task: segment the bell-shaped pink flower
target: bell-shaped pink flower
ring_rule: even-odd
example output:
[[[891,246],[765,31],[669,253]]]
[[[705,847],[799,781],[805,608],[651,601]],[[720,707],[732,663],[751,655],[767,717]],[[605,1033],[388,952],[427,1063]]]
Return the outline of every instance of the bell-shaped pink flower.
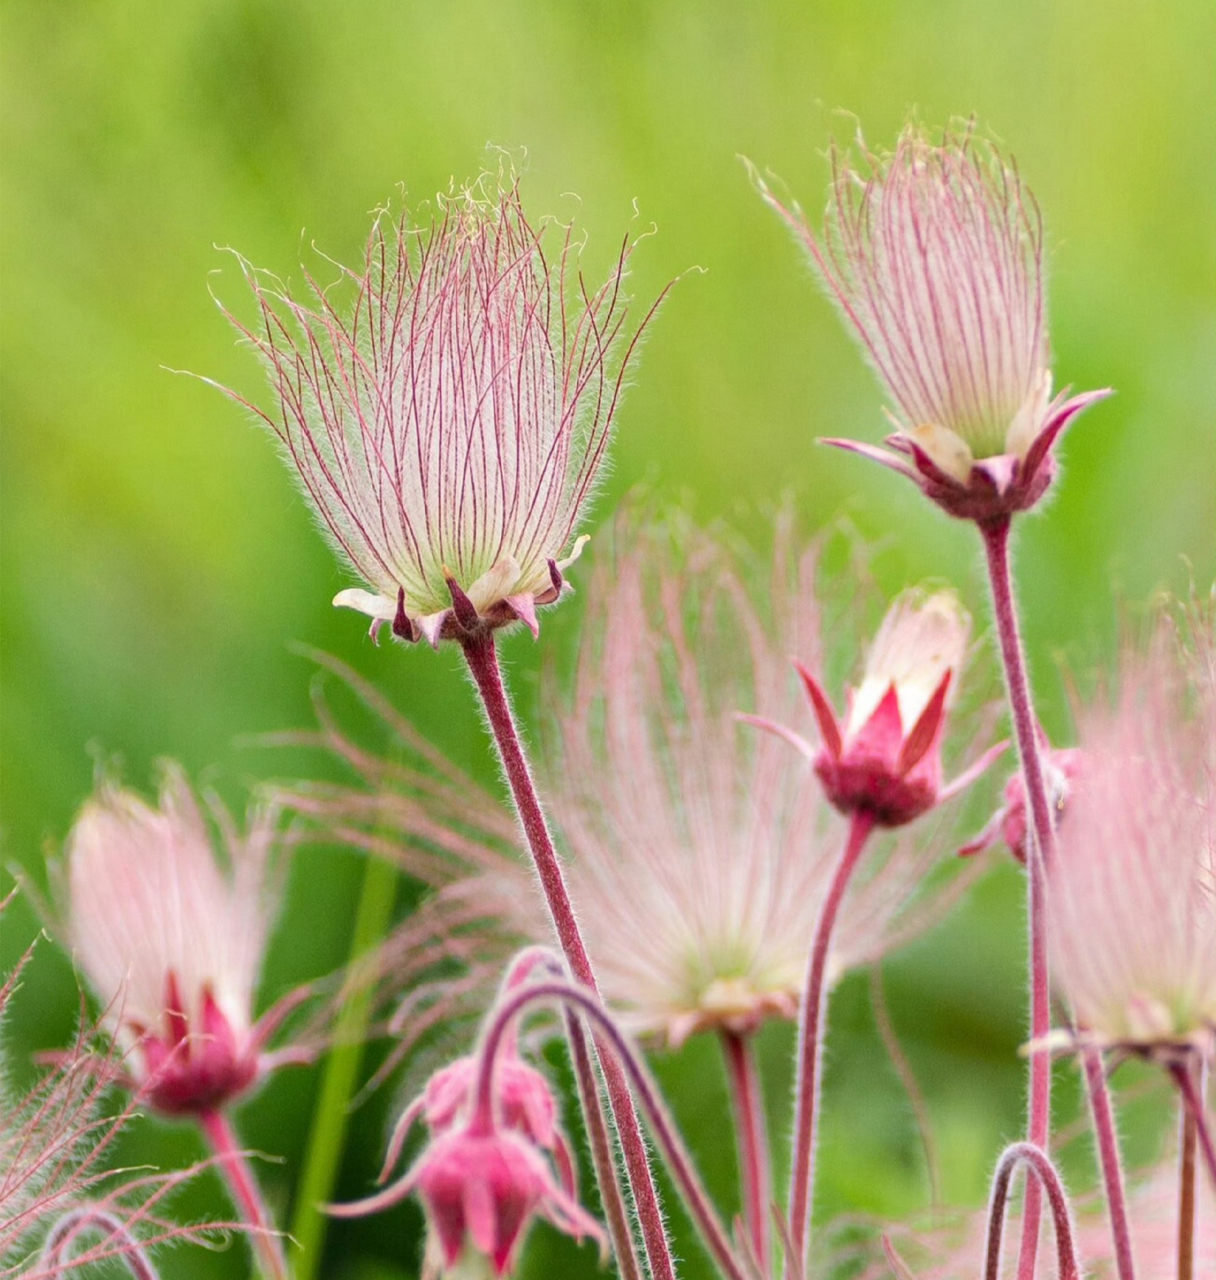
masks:
[[[969,124],[933,143],[920,125],[905,128],[892,155],[873,155],[861,143],[862,161],[834,150],[832,184],[822,237],[813,232],[798,207],[787,208],[761,183],[762,194],[801,238],[828,290],[855,331],[873,367],[892,397],[896,430],[885,442],[894,453],[854,440],[829,441],[877,460],[905,475],[953,516],[985,522],[1031,507],[1043,496],[1055,473],[1054,443],[1075,414],[1110,391],[1053,395],[1046,321],[1042,221],[1037,205],[1013,163],[990,144],[976,138]]]
[[[364,585],[341,591],[333,602],[371,616],[373,637],[385,622],[399,638],[432,643],[519,621],[537,632],[537,607],[556,601],[563,592],[563,570],[578,554],[583,540],[573,537],[603,458],[635,335],[629,336],[622,284],[631,247],[627,241],[605,284],[592,290],[576,274],[577,250],[568,227],[550,251],[525,217],[517,189],[486,179],[478,186],[442,199],[430,226],[416,226],[404,211],[396,224],[382,212],[372,229],[362,270],[342,272],[353,296],[348,301],[308,279],[312,297],[299,300],[268,275],[241,263],[262,311],[259,331],[241,330],[263,358],[277,402],[273,411],[256,411],[280,440],[319,519]]]
[[[794,742],[811,760],[830,802],[844,814],[866,813],[879,825],[893,827],[908,823],[967,785],[993,758],[992,752],[946,789],[942,783],[941,744],[951,689],[963,662],[969,634],[969,618],[953,593],[908,591],[896,599],[885,617],[868,654],[861,685],[849,691],[847,711],[842,724],[814,673],[800,663],[796,664],[818,722],[823,744],[817,749],[783,727],[757,721]]]
[[[267,810],[254,815],[248,834],[241,836],[224,820],[229,867],[218,865],[207,824],[179,768],[166,766],[158,809],[106,782],[84,807],[71,832],[66,854],[66,940],[105,1009],[105,1019],[127,1056],[143,1098],[160,1111],[173,1114],[208,1112],[247,1090],[259,1076],[261,1050],[283,1011],[281,1005],[255,1026],[252,1015],[254,993],[273,909],[266,873],[275,841],[275,814]]]

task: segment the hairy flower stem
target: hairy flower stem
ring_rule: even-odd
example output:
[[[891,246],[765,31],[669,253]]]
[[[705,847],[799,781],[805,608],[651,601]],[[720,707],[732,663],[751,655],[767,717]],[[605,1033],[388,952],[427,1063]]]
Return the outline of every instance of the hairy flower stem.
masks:
[[[1198,1150],[1202,1157],[1215,1190],[1216,1188],[1216,1137],[1213,1133],[1213,1127],[1205,1110],[1203,1098],[1196,1082],[1196,1076],[1189,1063],[1171,1063],[1168,1069],[1178,1087],[1183,1103],[1194,1125]]]
[[[562,982],[544,982],[531,985],[505,998],[496,1008],[482,1042],[470,1126],[492,1125],[494,1061],[512,1022],[531,1005],[559,1000],[568,1008],[577,1008],[597,1029],[596,1040],[606,1074],[610,1060],[630,1082],[650,1121],[653,1135],[693,1221],[726,1280],[750,1280],[711,1201],[646,1064],[604,1008],[597,995],[585,987]]]
[[[464,653],[482,701],[563,953],[574,977],[598,995],[598,988],[521,742],[502,677],[493,632],[482,632],[463,642]],[[602,1068],[653,1280],[675,1280],[675,1271],[646,1147],[630,1091],[622,1069],[611,1055],[601,1051]]]
[[[787,1219],[795,1256],[786,1259],[786,1277],[806,1273],[812,1199],[816,1134],[827,1001],[826,976],[832,934],[843,898],[874,824],[873,816],[860,810],[852,815],[846,844],[833,875],[816,927],[799,1014],[799,1051],[795,1089],[794,1146]]]
[[[999,1280],[1003,1229],[1011,1179],[1019,1164],[1025,1163],[1029,1166],[1028,1179],[1045,1190],[1053,1216],[1057,1244],[1059,1280],[1079,1280],[1080,1276],[1066,1194],[1058,1174],[1051,1160],[1040,1148],[1028,1143],[1016,1143],[1007,1148],[998,1162],[990,1198],[984,1280]]]
[[[1118,1141],[1109,1091],[1101,1054],[1089,1048],[1082,1053],[1083,1067],[1101,1168],[1114,1248],[1118,1280],[1134,1280],[1135,1271],[1127,1207]]]
[[[763,1097],[752,1036],[723,1030],[721,1039],[734,1110],[744,1216],[756,1261],[762,1274],[768,1274],[770,1205],[771,1199],[771,1167]]]
[[[1010,571],[1009,538],[1012,518],[1005,516],[978,526],[984,542],[996,623],[1020,762],[1031,814],[1034,839],[1027,841],[1027,871],[1031,998],[1030,1039],[1036,1046],[1029,1058],[1028,1141],[1044,1150],[1049,1139],[1051,1074],[1050,1055],[1043,1042],[1050,1030],[1050,996],[1045,905],[1046,867],[1054,857],[1055,833],[1041,763],[1038,730],[1019,631]],[[1034,1280],[1043,1194],[1039,1180],[1029,1178],[1026,1189],[1018,1280]]]
[[[566,1010],[565,1025],[567,1040],[602,1206],[619,1273],[620,1280],[642,1280],[642,1273],[636,1254],[635,1242],[624,1198],[618,1180],[612,1142],[594,1064],[583,1025],[574,1011]]]
[[[1195,1187],[1195,1175],[1197,1144],[1197,1133],[1194,1120],[1188,1109],[1184,1105],[1181,1109],[1181,1120],[1178,1215],[1177,1280],[1193,1280],[1194,1272],[1195,1215],[1196,1206]]]
[[[243,1221],[250,1227],[251,1244],[261,1270],[268,1280],[287,1280],[289,1276],[279,1238],[262,1200],[259,1190],[229,1121],[223,1112],[215,1110],[201,1113],[197,1119],[223,1173],[235,1205]]]

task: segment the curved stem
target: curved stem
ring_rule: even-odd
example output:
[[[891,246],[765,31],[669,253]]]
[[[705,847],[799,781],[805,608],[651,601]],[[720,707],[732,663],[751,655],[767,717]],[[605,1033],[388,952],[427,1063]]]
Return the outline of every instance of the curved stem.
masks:
[[[1044,1151],[1031,1143],[1015,1143],[1007,1148],[998,1162],[990,1198],[984,1276],[985,1280],[999,1280],[1003,1229],[1011,1179],[1018,1165],[1026,1162],[1034,1176],[1033,1182],[1045,1190],[1053,1216],[1057,1243],[1059,1280],[1079,1280],[1079,1272],[1066,1193],[1053,1163]]]
[[[1195,1074],[1188,1063],[1172,1063],[1168,1068],[1178,1087],[1184,1104],[1194,1125],[1198,1149],[1201,1154],[1214,1188],[1216,1190],[1216,1136],[1205,1110],[1203,1099],[1196,1083]]]
[[[1030,830],[1035,838],[1027,842],[1028,915],[1031,995],[1030,1040],[1041,1046],[1050,1029],[1050,995],[1045,910],[1046,868],[1054,858],[1055,834],[1042,768],[1038,730],[1019,631],[1011,579],[1009,552],[1010,520],[1008,516],[979,527],[984,543],[997,628],[1018,752],[1031,814]],[[1050,1128],[1051,1065],[1048,1048],[1038,1046],[1029,1057],[1028,1141],[1046,1149]],[[1042,1191],[1037,1180],[1027,1182],[1018,1280],[1033,1280],[1038,1243]]]
[[[1114,1248],[1118,1280],[1134,1280],[1135,1270],[1126,1199],[1118,1142],[1110,1096],[1101,1054],[1092,1048],[1082,1051],[1083,1066],[1101,1168]]]
[[[217,1157],[234,1202],[244,1222],[251,1228],[251,1243],[260,1266],[269,1280],[288,1280],[288,1274],[279,1237],[266,1210],[256,1183],[226,1115],[219,1111],[204,1111],[197,1118],[211,1148]]]
[[[802,1274],[806,1271],[812,1198],[816,1133],[827,997],[826,974],[832,933],[847,887],[874,824],[873,816],[858,810],[851,818],[846,844],[834,872],[815,930],[799,1017],[799,1054],[795,1087],[794,1146],[787,1217],[795,1257],[786,1259],[786,1275]]]
[[[764,1102],[751,1035],[723,1030],[721,1039],[734,1110],[744,1216],[755,1257],[761,1272],[767,1275],[770,1250],[771,1167]]]
[[[48,1269],[44,1274],[56,1276],[74,1269],[71,1247],[82,1233],[91,1230],[98,1230],[115,1241],[114,1252],[122,1261],[135,1280],[159,1280],[158,1274],[140,1244],[116,1215],[95,1206],[87,1206],[67,1213],[56,1222],[47,1237],[42,1254],[42,1261]]]
[[[578,924],[514,720],[499,664],[492,631],[468,638],[462,648],[481,699],[562,950],[575,978],[594,992],[599,991]],[[653,1280],[675,1280],[675,1271],[644,1138],[624,1075],[613,1056],[600,1054],[605,1081]]]
[[[478,1082],[492,1074],[494,1057],[500,1047],[505,1028],[531,1005],[554,1000],[577,1009],[597,1028],[596,1040],[606,1070],[608,1053],[632,1085],[651,1123],[654,1137],[693,1220],[714,1259],[728,1280],[750,1280],[702,1183],[691,1157],[641,1056],[617,1026],[594,992],[567,982],[539,982],[505,998],[495,1010],[482,1043]]]

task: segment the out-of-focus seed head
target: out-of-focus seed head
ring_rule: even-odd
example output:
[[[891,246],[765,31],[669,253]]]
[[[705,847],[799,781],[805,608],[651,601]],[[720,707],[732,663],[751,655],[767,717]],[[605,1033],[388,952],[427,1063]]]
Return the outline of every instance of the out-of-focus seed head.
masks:
[[[873,457],[914,480],[929,497],[955,516],[984,522],[1032,507],[1046,492],[1056,469],[1052,446],[1071,418],[1107,391],[1053,397],[1046,320],[1043,226],[1038,207],[1012,161],[991,144],[975,137],[972,125],[946,130],[938,143],[918,124],[908,125],[890,154],[874,154],[859,140],[859,154],[833,149],[831,190],[822,234],[814,232],[796,206],[786,208],[761,182],[762,194],[793,228],[807,248],[823,282],[861,342],[869,360],[893,400],[897,431],[886,439],[894,454],[851,440],[830,441]]]
[[[249,1088],[258,1076],[261,1036],[253,1021],[253,998],[273,908],[266,877],[275,841],[276,815],[271,811],[257,812],[244,836],[222,815],[229,866],[218,865],[206,820],[179,767],[167,765],[157,808],[106,781],[82,809],[67,844],[65,939],[105,1009],[105,1017],[120,1045],[139,1068],[137,1082],[148,1103],[169,1114],[217,1107]]]
[[[574,537],[603,460],[628,361],[639,333],[629,329],[622,285],[632,245],[626,242],[604,285],[589,289],[577,271],[578,248],[568,228],[532,227],[525,216],[516,183],[486,179],[440,200],[429,226],[381,213],[373,226],[362,268],[341,273],[349,299],[308,279],[309,297],[297,298],[275,279],[241,262],[262,311],[258,330],[238,326],[263,359],[277,403],[270,411],[254,409],[279,439],[320,521],[364,585],[340,592],[333,603],[369,614],[374,637],[385,622],[403,640],[459,638],[518,621],[537,632],[537,607],[557,601],[563,590],[563,570],[579,553],[583,539]]]
[[[1086,707],[1079,715],[1084,767],[1072,795],[1050,875],[1048,903],[1054,977],[1073,1010],[1082,1038],[1163,1058],[1194,1047],[1210,1055],[1216,1045],[1216,690],[1212,672],[1213,631],[1211,615],[1199,617],[1193,634],[1179,636],[1172,621],[1163,615],[1147,655],[1130,654],[1124,661],[1117,704]]]

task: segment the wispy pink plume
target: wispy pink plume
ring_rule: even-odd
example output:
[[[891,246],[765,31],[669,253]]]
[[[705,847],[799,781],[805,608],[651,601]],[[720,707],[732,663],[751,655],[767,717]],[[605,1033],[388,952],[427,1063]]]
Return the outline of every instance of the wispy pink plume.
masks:
[[[1054,976],[1073,1010],[1081,1035],[1106,1044],[1161,1051],[1192,1044],[1212,1054],[1216,1030],[1216,691],[1212,663],[1212,616],[1199,613],[1192,634],[1179,636],[1173,620],[1162,615],[1147,654],[1128,653],[1122,665],[1116,703],[1100,701],[1080,712],[1079,738],[1085,763],[1060,832],[1058,858],[1050,870],[1049,914]]]
[[[688,529],[645,530],[622,521],[613,557],[600,563],[589,585],[585,636],[573,689],[558,715],[551,714],[561,695],[551,685],[543,701],[552,716],[544,793],[570,863],[570,889],[605,997],[635,1032],[665,1035],[673,1043],[702,1028],[748,1029],[769,1015],[794,1016],[814,927],[844,832],[805,759],[785,742],[739,721],[741,712],[812,727],[790,656],[822,661],[816,550],[798,551],[784,522],[778,529],[772,566],[756,574],[710,534]],[[932,909],[917,894],[932,855],[924,846],[901,842],[873,859],[847,899],[834,949],[833,974],[875,957],[925,922]]]
[[[534,229],[525,217],[517,184],[487,176],[474,186],[439,199],[430,225],[378,214],[360,270],[342,269],[340,283],[327,289],[306,274],[307,294],[297,298],[275,278],[241,261],[262,313],[258,329],[239,327],[263,359],[277,403],[269,412],[251,406],[278,437],[318,517],[365,586],[342,592],[334,602],[361,610],[403,638],[436,641],[456,630],[449,579],[466,595],[485,626],[521,621],[536,631],[536,607],[559,598],[563,568],[579,551],[574,534],[600,468],[638,329],[631,329],[622,287],[632,246],[626,239],[605,283],[592,290],[577,269],[579,249],[570,228],[547,222]]]

